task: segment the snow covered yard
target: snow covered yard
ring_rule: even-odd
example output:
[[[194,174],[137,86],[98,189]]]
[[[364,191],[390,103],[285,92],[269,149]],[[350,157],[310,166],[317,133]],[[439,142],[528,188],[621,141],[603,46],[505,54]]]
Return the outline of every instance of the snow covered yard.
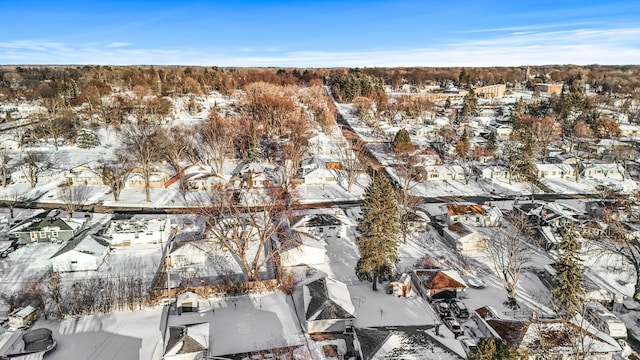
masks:
[[[62,360],[75,359],[98,360],[116,359],[125,360],[159,359],[158,346],[161,350],[161,334],[159,329],[162,307],[157,307],[131,312],[117,312],[66,319],[62,321],[45,320],[41,319],[34,324],[34,328],[47,328],[53,331],[53,337],[57,344],[56,349],[46,355],[46,359],[51,360]]]

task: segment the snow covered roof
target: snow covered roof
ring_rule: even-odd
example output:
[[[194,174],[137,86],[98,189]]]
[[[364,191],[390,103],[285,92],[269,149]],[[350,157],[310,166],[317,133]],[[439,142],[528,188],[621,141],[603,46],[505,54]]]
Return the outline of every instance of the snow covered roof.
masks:
[[[113,219],[104,233],[109,235],[117,233],[135,233],[150,232],[163,231],[167,223],[167,219],[159,218],[155,218],[151,219],[147,218],[133,218],[129,219]]]
[[[553,353],[573,354],[576,348],[583,348],[592,353],[607,353],[620,351],[621,349],[618,343],[607,335],[597,330],[587,323],[583,321],[583,326],[580,325],[580,319],[575,319],[570,322],[565,322],[559,319],[549,320],[508,320],[488,319],[487,322],[499,335],[504,340],[515,346],[528,348],[532,350],[539,346],[540,338],[541,334],[543,334],[548,343],[544,345],[554,345],[550,350]],[[572,336],[573,331],[579,331],[581,327],[587,331],[583,344],[576,344],[571,342],[580,341],[580,337]]]
[[[169,336],[165,348],[165,356],[169,356],[195,353],[207,350],[209,346],[209,322],[183,326],[172,326],[168,328]]]
[[[383,359],[400,359],[404,360],[433,359],[463,359],[461,357],[429,336],[421,329],[417,327],[405,327],[401,330],[392,330],[384,328],[355,328],[355,333],[360,347],[360,351],[364,360]]]
[[[82,223],[79,222],[72,219],[68,220],[57,218],[35,218],[28,221],[22,223],[15,228],[10,231],[10,233],[40,231],[74,231],[82,226]]]
[[[94,235],[87,235],[83,237],[78,237],[71,240],[66,243],[63,247],[49,258],[54,258],[70,251],[75,251],[79,252],[96,257],[100,257],[109,247],[109,243],[105,240],[101,238]]]
[[[350,292],[345,284],[327,277],[323,277],[303,286],[303,292],[306,315],[306,320],[341,319],[345,319],[354,318],[354,314],[355,308],[351,300]]]
[[[468,287],[460,275],[454,270],[426,269],[416,269],[414,272],[425,287],[432,290],[439,289],[455,289],[466,288]]]

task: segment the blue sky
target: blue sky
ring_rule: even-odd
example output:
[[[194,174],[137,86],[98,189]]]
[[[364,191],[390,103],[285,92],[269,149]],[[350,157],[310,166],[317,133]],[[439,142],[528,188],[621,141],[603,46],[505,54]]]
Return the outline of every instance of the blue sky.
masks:
[[[0,0],[0,64],[165,64],[221,66],[369,67],[376,66],[495,66],[550,64],[640,64],[640,1],[541,0],[537,1],[418,1],[343,1],[161,1],[58,1]]]

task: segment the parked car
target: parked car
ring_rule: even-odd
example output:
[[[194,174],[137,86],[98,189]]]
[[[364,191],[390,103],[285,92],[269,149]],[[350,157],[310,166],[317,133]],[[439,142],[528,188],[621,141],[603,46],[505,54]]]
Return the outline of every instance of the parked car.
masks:
[[[464,335],[464,330],[460,324],[455,318],[451,317],[447,317],[442,320],[445,325],[452,331],[456,338],[460,336]]]
[[[469,276],[470,277],[466,277],[465,280],[468,285],[473,288],[480,289],[486,287],[486,283],[481,279],[475,277]]]
[[[441,301],[442,302],[438,302],[434,303],[434,308],[437,313],[441,318],[446,317],[450,317],[451,315],[451,310],[449,305],[447,302]]]
[[[459,338],[459,340],[466,354],[468,355],[477,350],[477,343],[475,339],[472,338],[467,336],[464,336]]]
[[[466,306],[462,301],[456,300],[452,300],[450,304],[451,311],[457,316],[457,317],[466,319],[469,318],[469,314],[468,310]]]

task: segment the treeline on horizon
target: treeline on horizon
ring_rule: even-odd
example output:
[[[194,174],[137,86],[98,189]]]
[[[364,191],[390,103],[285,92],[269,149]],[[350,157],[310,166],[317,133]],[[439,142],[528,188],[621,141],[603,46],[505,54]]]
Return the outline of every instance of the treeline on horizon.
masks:
[[[632,65],[609,66],[599,65],[580,66],[574,65],[529,66],[530,78],[526,78],[526,67],[408,67],[386,68],[382,67],[366,68],[255,68],[180,66],[63,66],[59,65],[45,66],[0,66],[0,99],[6,101],[44,99],[56,97],[64,99],[68,106],[80,105],[98,96],[103,96],[113,92],[115,87],[126,90],[133,90],[137,85],[158,96],[169,96],[191,94],[203,94],[215,90],[227,95],[254,82],[263,82],[278,85],[300,85],[307,86],[324,84],[331,86],[338,101],[347,102],[358,96],[365,96],[374,99],[382,94],[382,84],[396,88],[406,84],[415,86],[440,85],[450,82],[458,86],[475,87],[502,83],[507,84],[525,83],[528,87],[536,83],[555,82],[588,84],[601,95],[624,94],[635,94],[640,87],[640,66]],[[460,73],[465,73],[465,84],[460,84]]]

